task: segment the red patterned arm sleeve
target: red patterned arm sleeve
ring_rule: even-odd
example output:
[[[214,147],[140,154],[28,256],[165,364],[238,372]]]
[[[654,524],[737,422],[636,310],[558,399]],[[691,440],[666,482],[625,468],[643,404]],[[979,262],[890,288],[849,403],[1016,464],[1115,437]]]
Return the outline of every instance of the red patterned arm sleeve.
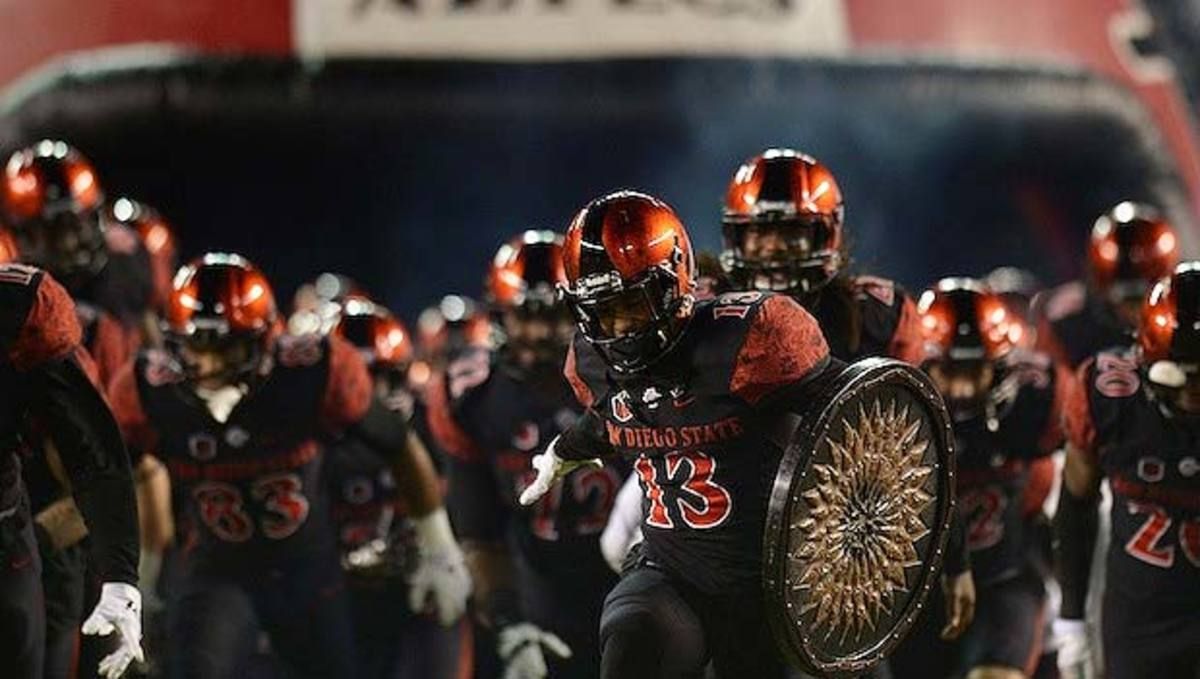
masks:
[[[895,331],[889,343],[887,351],[888,356],[915,365],[920,365],[924,357],[923,348],[923,336],[918,312],[913,298],[906,293],[902,293],[901,307]]]
[[[777,390],[801,381],[829,357],[829,348],[816,320],[800,305],[789,297],[771,296],[761,304],[737,356],[730,382],[730,393],[753,405]]]
[[[572,343],[568,352],[564,368],[564,375],[570,384],[579,403],[585,407],[590,407],[594,405],[595,401],[595,396],[590,388],[585,381],[579,374],[577,368],[577,361],[574,343]]]
[[[1090,359],[1082,364],[1068,382],[1062,414],[1063,427],[1068,442],[1092,460],[1096,461],[1096,432],[1089,401],[1089,379],[1093,361]]]
[[[48,361],[63,358],[73,353],[79,346],[82,339],[82,331],[77,319],[73,302],[65,290],[48,275],[43,275],[38,284],[33,303],[22,327],[9,352],[9,359],[18,370],[26,371]]]
[[[359,422],[366,416],[372,402],[373,386],[369,372],[363,359],[345,339],[332,334],[328,339],[329,363],[329,372],[320,412],[321,421],[327,429],[343,429]]]
[[[426,414],[428,426],[438,446],[447,453],[463,461],[476,462],[483,460],[482,450],[456,420],[444,374],[438,374],[431,382],[427,391],[427,407]]]

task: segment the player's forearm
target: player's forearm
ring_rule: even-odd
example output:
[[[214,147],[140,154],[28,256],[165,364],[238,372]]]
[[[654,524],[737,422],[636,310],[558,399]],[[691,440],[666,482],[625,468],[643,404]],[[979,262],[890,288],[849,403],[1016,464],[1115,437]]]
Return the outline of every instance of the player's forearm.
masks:
[[[952,515],[943,564],[943,573],[952,576],[957,576],[971,569],[969,553],[966,543],[966,532],[965,523],[957,507]]]
[[[440,480],[430,455],[418,436],[414,432],[409,432],[402,450],[395,456],[393,464],[400,493],[414,517],[425,517],[443,506]]]
[[[1063,596],[1061,616],[1068,619],[1079,619],[1083,617],[1094,548],[1098,531],[1098,513],[1100,472],[1091,455],[1075,446],[1068,443],[1063,473],[1063,482],[1054,523],[1056,565]]]
[[[359,439],[389,461],[396,476],[398,489],[414,518],[426,517],[442,506],[440,481],[430,455],[421,441],[410,429],[403,417],[385,407],[378,398],[374,398],[363,418],[348,430],[348,434]]]
[[[517,621],[521,616],[518,596],[515,587],[515,578],[510,553],[502,543],[494,542],[464,541],[463,546],[467,564],[474,582],[475,596],[485,623],[495,628]]]
[[[107,404],[95,389],[87,375],[72,357],[41,366],[29,375],[29,384],[38,417],[44,418],[70,480],[75,501],[91,535],[96,569],[105,581],[136,583],[139,548],[136,500],[128,455]]]
[[[562,433],[558,444],[555,449],[555,453],[564,460],[578,461],[613,456],[617,452],[609,441],[604,420],[595,410],[589,408],[572,426]]]
[[[171,506],[169,477],[164,466],[153,456],[145,455],[137,465],[135,475],[141,537],[144,549],[160,553],[173,541],[175,529]]]
[[[1080,498],[1064,484],[1060,497],[1054,521],[1054,541],[1057,576],[1062,592],[1061,617],[1068,619],[1083,619],[1093,556],[1098,530],[1098,496],[1093,493]]]

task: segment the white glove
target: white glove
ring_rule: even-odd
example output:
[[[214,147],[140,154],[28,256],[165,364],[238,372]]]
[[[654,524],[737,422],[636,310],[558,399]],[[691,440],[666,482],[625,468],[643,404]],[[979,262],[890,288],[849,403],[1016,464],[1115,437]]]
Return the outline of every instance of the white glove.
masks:
[[[598,469],[603,467],[603,461],[597,458],[578,461],[572,461],[564,460],[555,453],[561,434],[552,440],[544,452],[532,458],[532,465],[537,472],[536,479],[521,493],[520,500],[521,505],[531,505],[548,492],[556,481],[576,469],[590,466]]]
[[[501,679],[543,679],[548,676],[548,670],[543,649],[562,659],[570,658],[573,652],[559,637],[530,623],[519,623],[503,627],[498,634],[498,653],[505,666]]]
[[[1089,644],[1087,624],[1084,620],[1060,619],[1054,621],[1053,630],[1058,650],[1057,660],[1062,679],[1090,679],[1095,676]]]
[[[140,643],[142,638],[141,621],[142,604],[140,591],[132,585],[124,583],[103,583],[100,600],[91,614],[82,625],[82,634],[106,636],[117,631],[119,646],[116,651],[101,660],[98,667],[99,674],[110,679],[116,679],[122,675],[132,660],[144,661],[144,653]]]
[[[409,579],[409,608],[415,612],[423,611],[430,598],[438,620],[445,627],[452,625],[463,613],[472,590],[472,582],[465,565],[463,554],[454,538],[446,512],[440,508],[427,516],[413,519],[418,550],[417,564]]]

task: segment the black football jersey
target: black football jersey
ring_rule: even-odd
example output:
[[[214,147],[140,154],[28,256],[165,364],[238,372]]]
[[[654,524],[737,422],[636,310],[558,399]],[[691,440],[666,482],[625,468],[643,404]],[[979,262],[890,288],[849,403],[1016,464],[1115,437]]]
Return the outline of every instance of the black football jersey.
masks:
[[[325,478],[331,492],[334,523],[343,556],[377,539],[386,540],[393,553],[405,554],[415,546],[414,536],[406,505],[401,499],[391,465],[378,451],[355,437],[339,436],[330,441],[330,451],[325,460]],[[414,423],[423,416],[423,407],[409,390],[399,388],[392,391],[384,400],[389,409],[401,415],[406,421]]]
[[[1000,388],[1014,392],[997,405],[993,421],[983,415],[954,423],[957,463],[957,485],[958,509],[966,523],[966,546],[970,552],[973,572],[977,584],[986,585],[1018,575],[1028,563],[1033,550],[1028,541],[1024,497],[1032,460],[1052,453],[1062,442],[1060,415],[1070,375],[1059,371],[1046,354],[1018,351],[1006,360],[1003,370],[1006,385]]]
[[[1034,312],[1038,318],[1038,347],[1070,367],[1075,367],[1087,359],[1102,351],[1129,346],[1133,338],[1132,331],[1122,325],[1115,315],[1080,282],[1073,282],[1058,287],[1039,295],[1034,304]]]
[[[449,503],[459,532],[463,540],[507,541],[523,559],[526,566],[551,579],[567,579],[574,573],[607,573],[599,548],[599,538],[629,467],[615,459],[601,469],[580,469],[566,476],[535,504],[525,508],[516,500],[535,477],[530,458],[542,452],[554,437],[575,423],[581,411],[564,379],[551,384],[532,385],[502,361],[497,353],[480,348],[467,349],[449,364],[443,378],[432,386],[428,398],[430,427],[441,449],[447,453]]]
[[[1067,429],[1073,446],[1093,457],[1110,482],[1113,498],[1106,584],[1109,596],[1121,603],[1125,620],[1150,622],[1195,615],[1200,611],[1200,418],[1174,414],[1156,400],[1130,351],[1101,353],[1081,367],[1072,399],[1067,408]]]
[[[28,437],[27,404],[22,397],[22,372],[36,367],[44,361],[63,356],[77,349],[82,337],[72,302],[64,289],[41,270],[18,264],[0,264],[0,511],[9,510],[21,495],[21,466],[19,456],[24,449],[23,437]]]
[[[111,224],[106,227],[107,261],[102,269],[72,292],[78,300],[90,303],[110,314],[125,326],[136,328],[141,324],[143,316],[150,308],[154,297],[154,285],[150,256],[136,233],[125,225]]]
[[[778,389],[797,383],[828,361],[829,350],[813,317],[789,297],[757,292],[732,292],[697,303],[694,316],[675,348],[647,370],[631,377],[608,372],[601,358],[583,337],[576,337],[566,370],[580,400],[602,416],[610,445],[631,461],[643,491],[643,529],[647,558],[705,592],[728,592],[760,587],[763,528],[769,496],[782,451],[766,439],[756,407]]]
[[[859,276],[833,282],[807,306],[820,325],[834,357],[849,362],[871,357],[891,357],[918,365],[922,358],[922,337],[915,303],[910,295],[893,281],[872,276]]]
[[[184,379],[182,370],[171,354],[158,350],[143,351],[133,365],[115,379],[110,395],[118,421],[134,447],[163,457],[179,496],[185,498],[189,524],[195,528],[200,555],[214,564],[278,563],[298,555],[335,549],[328,495],[320,477],[324,438],[364,417],[372,398],[372,386],[364,364],[354,349],[339,338],[284,336],[276,341],[271,372],[237,403],[224,423],[218,422]]]

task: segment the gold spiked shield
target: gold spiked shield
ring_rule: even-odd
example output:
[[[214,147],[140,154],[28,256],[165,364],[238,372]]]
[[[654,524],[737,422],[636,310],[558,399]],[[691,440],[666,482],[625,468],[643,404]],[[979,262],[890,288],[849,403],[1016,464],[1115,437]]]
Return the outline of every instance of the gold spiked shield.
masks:
[[[768,615],[780,650],[793,665],[822,676],[858,675],[872,669],[900,642],[916,618],[939,574],[953,506],[954,461],[951,422],[937,390],[923,373],[909,365],[889,359],[869,359],[848,366],[825,390],[821,398],[798,403],[781,444],[785,449],[770,501],[764,537],[764,581]]]

